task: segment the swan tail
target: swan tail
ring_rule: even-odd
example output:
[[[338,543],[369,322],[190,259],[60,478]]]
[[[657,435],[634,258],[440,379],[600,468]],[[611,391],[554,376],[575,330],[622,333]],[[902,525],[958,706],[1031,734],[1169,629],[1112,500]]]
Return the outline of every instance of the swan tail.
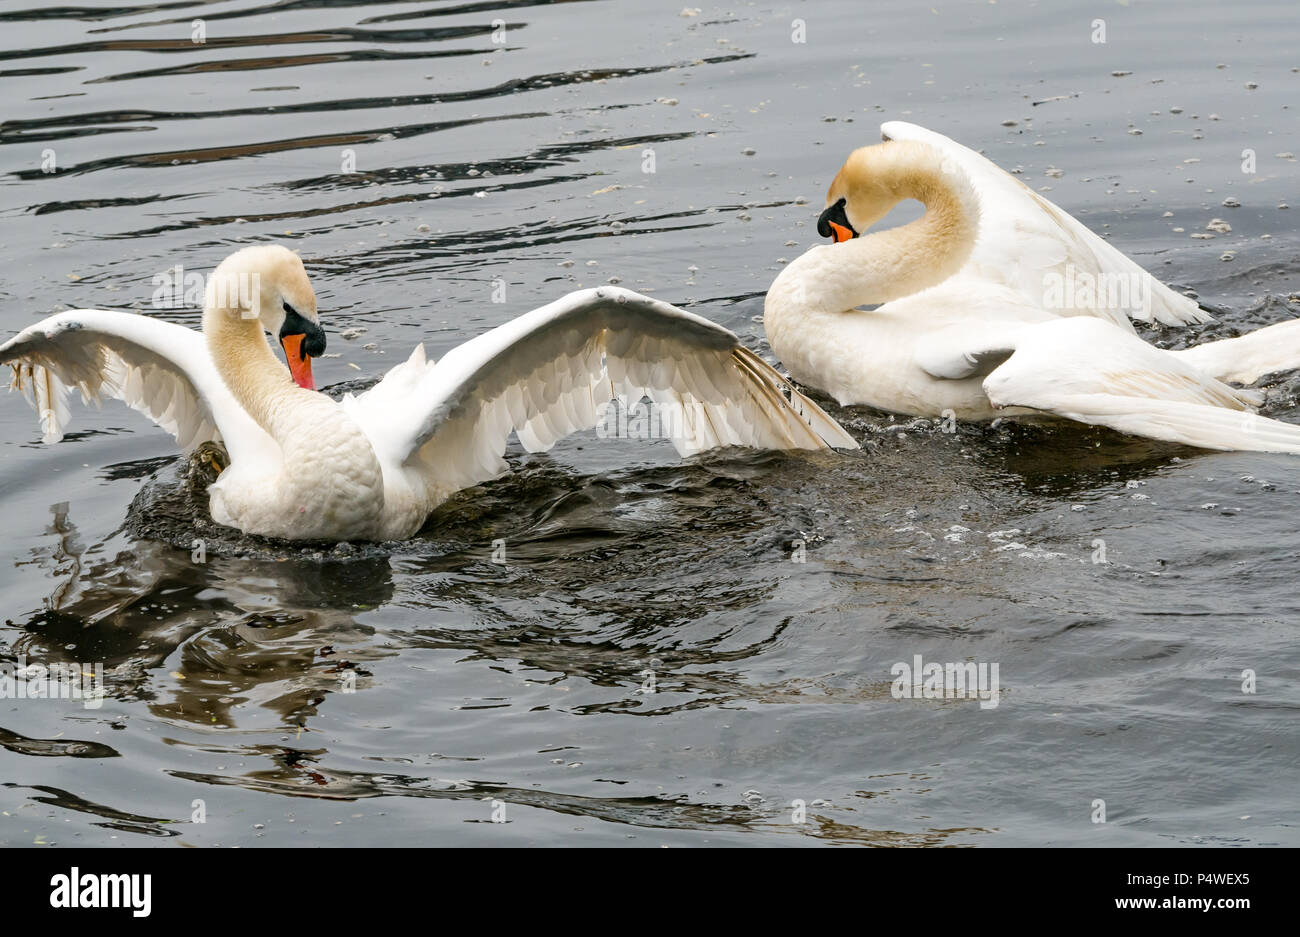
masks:
[[[1187,349],[1168,352],[1218,380],[1249,384],[1272,372],[1300,368],[1300,318],[1264,327],[1239,337],[1210,342]]]

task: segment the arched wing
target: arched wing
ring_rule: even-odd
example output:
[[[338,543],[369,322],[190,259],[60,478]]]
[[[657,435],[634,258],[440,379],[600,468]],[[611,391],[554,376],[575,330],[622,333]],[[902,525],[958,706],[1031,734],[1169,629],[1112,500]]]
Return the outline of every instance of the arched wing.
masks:
[[[103,397],[118,398],[172,434],[185,453],[203,441],[234,437],[262,432],[238,406],[214,368],[201,332],[138,314],[101,310],[72,310],[52,316],[28,327],[0,347],[0,364],[9,364],[15,372],[12,387],[20,389],[37,411],[45,443],[59,442],[70,419],[67,395],[76,387],[85,402],[98,404]]]
[[[575,292],[462,344],[434,365],[425,361],[422,347],[371,390],[343,404],[370,437],[382,461],[419,467],[424,475],[456,490],[493,478],[506,468],[502,457],[512,430],[529,451],[545,451],[566,434],[598,425],[601,407],[616,398],[634,404],[647,396],[659,407],[660,426],[682,455],[727,445],[786,449],[857,448],[857,442],[814,403],[786,383],[775,370],[743,346],[733,333],[696,315],[627,290],[606,288]]]
[[[1061,310],[1061,315],[1094,315],[1131,330],[1130,320],[1178,325],[1209,321],[1211,317],[1192,300],[1173,291],[1076,219],[983,156],[945,136],[907,122],[893,121],[880,125],[883,140],[912,140],[933,146],[964,170],[980,200],[980,224],[976,245],[963,271],[1010,286],[1040,305]]]

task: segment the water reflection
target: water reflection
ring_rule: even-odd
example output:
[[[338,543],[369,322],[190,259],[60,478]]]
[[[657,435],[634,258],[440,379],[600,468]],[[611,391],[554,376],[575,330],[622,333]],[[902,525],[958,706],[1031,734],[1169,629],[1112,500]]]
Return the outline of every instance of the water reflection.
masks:
[[[156,837],[173,837],[181,835],[181,831],[172,825],[179,821],[169,818],[151,817],[120,810],[111,806],[89,800],[64,789],[48,785],[32,785],[25,788],[37,792],[30,797],[32,802],[45,804],[65,810],[105,818],[94,822],[94,826],[117,831]],[[6,782],[1,786],[12,789],[25,789],[23,785]]]
[[[109,699],[143,704],[151,716],[177,728],[230,733],[231,745],[171,740],[171,744],[227,755],[254,766],[236,773],[167,769],[175,779],[267,794],[344,801],[380,797],[490,800],[650,829],[790,832],[779,803],[727,804],[683,795],[601,797],[486,780],[348,770],[337,766],[328,748],[244,742],[246,734],[289,729],[310,733],[334,694],[393,689],[375,665],[408,655],[417,667],[427,652],[452,651],[464,668],[487,662],[529,674],[534,684],[578,684],[613,692],[613,698],[565,704],[564,712],[578,717],[659,717],[738,704],[859,703],[888,696],[887,683],[835,688],[798,678],[770,681],[747,679],[743,666],[787,642],[792,619],[759,625],[743,611],[763,607],[783,579],[739,562],[733,574],[694,576],[684,570],[713,568],[720,548],[748,561],[770,555],[783,563],[787,533],[773,529],[759,479],[795,470],[794,457],[763,453],[594,476],[576,475],[545,457],[529,457],[516,474],[449,501],[417,540],[338,558],[289,547],[273,557],[267,544],[250,545],[232,533],[227,544],[214,539],[206,564],[177,547],[138,539],[119,551],[81,537],[65,503],[52,507],[51,538],[27,560],[58,578],[45,609],[30,618],[12,649],[38,660],[66,654],[105,661]],[[872,831],[816,811],[802,834],[837,842],[932,844],[971,837],[975,830]],[[45,786],[36,801],[106,818],[97,826],[154,836],[177,836],[171,819],[140,816]],[[7,732],[0,743],[14,753],[107,758],[118,753],[101,743],[30,739]],[[405,582],[400,601],[416,621],[448,616],[454,623],[380,628],[357,619],[395,600],[395,574]],[[499,537],[510,544],[506,565],[493,564],[486,546]],[[149,485],[176,484],[176,465],[151,466],[158,475]],[[108,470],[127,478],[142,467],[124,463]],[[654,694],[638,693],[649,675],[656,683]],[[721,622],[719,608],[741,618]]]
[[[831,842],[884,846],[938,846],[954,838],[968,842],[976,835],[992,831],[976,828],[926,829],[915,832],[871,829],[834,820],[812,807],[806,827],[786,823],[782,806],[767,804],[758,799],[742,805],[694,802],[683,796],[639,797],[593,797],[480,781],[331,770],[317,763],[322,752],[281,749],[262,752],[275,766],[234,776],[175,771],[175,777],[204,784],[237,787],[256,792],[317,799],[352,801],[389,797],[501,802],[510,806],[532,807],[567,816],[593,819],[644,829],[781,833],[810,836]],[[470,819],[465,822],[494,822]]]
[[[135,541],[107,558],[104,543],[84,545],[64,503],[52,507],[55,519],[48,531],[56,545],[37,548],[27,563],[44,569],[57,581],[42,611],[32,616],[12,645],[12,652],[42,662],[91,660],[104,663],[108,696],[115,699],[148,700],[151,711],[163,718],[213,727],[237,725],[236,711],[247,707],[276,713],[280,725],[302,725],[329,694],[367,674],[363,663],[388,653],[368,645],[375,630],[356,622],[356,612],[385,604],[393,595],[392,569],[387,555],[332,560],[299,550],[275,559],[238,559],[214,553],[197,563],[192,552],[157,542]],[[159,679],[163,667],[169,667],[170,680]]]

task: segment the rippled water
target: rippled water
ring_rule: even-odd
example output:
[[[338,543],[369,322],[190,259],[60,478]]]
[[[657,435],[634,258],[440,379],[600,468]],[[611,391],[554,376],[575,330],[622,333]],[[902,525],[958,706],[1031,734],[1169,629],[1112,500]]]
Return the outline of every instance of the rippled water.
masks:
[[[865,444],[856,454],[719,453],[680,463],[668,445],[571,437],[546,456],[513,455],[514,475],[459,496],[398,550],[207,556],[128,534],[123,521],[145,477],[172,478],[170,438],[122,407],[79,411],[64,443],[42,447],[32,413],[13,396],[0,409],[3,660],[103,662],[109,696],[97,710],[69,701],[0,701],[0,840],[7,844],[773,844],[1296,844],[1300,459],[1196,452],[1076,427],[963,426],[954,434],[864,411],[833,411]],[[577,287],[620,281],[723,322],[764,354],[761,296],[782,263],[810,246],[825,185],[851,147],[876,140],[882,119],[908,118],[984,150],[1158,273],[1225,309],[1216,335],[1300,314],[1296,216],[1299,78],[1294,9],[1279,3],[882,3],[830,2],[681,9],[680,4],[293,0],[59,5],[1,3],[0,328],[6,335],[59,308],[117,305],[196,325],[198,309],[154,310],[155,277],[177,264],[204,273],[238,244],[275,238],[303,252],[338,356],[318,363],[321,383],[376,377],[422,340],[433,354]],[[999,705],[891,698],[891,665],[914,659],[998,663]],[[1273,382],[1271,414],[1300,421],[1294,374]],[[1194,239],[1217,216],[1233,231]],[[1174,345],[1196,336],[1164,331],[1150,337]],[[506,566],[490,561],[495,539],[506,541]]]

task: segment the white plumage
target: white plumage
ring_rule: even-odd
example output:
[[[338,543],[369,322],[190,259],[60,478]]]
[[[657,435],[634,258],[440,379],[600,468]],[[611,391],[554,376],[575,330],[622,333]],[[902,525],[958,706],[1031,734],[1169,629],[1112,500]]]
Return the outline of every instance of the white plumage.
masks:
[[[89,403],[107,395],[122,400],[171,432],[185,452],[204,440],[222,440],[232,462],[209,490],[213,519],[251,533],[295,539],[391,539],[413,535],[430,511],[454,492],[497,476],[507,468],[502,454],[513,431],[529,451],[543,451],[571,432],[596,426],[601,406],[614,398],[636,402],[644,397],[679,410],[686,418],[672,428],[672,441],[682,455],[720,446],[802,449],[858,446],[851,436],[725,329],[693,314],[627,290],[607,288],[576,292],[466,342],[434,364],[420,347],[367,392],[336,401],[298,386],[268,348],[263,330],[279,333],[290,308],[316,323],[315,300],[296,254],[271,246],[241,250],[217,268],[214,283],[253,275],[261,290],[257,300],[234,305],[216,302],[211,281],[202,333],[140,315],[82,309],[48,317],[0,346],[0,362],[14,366],[16,383],[37,409],[47,443],[59,440],[70,417],[65,398],[74,386]],[[261,309],[260,319],[246,316],[249,307]]]
[[[1047,414],[1203,448],[1300,452],[1300,427],[1257,416],[1260,394],[1231,387],[1226,381],[1248,383],[1271,371],[1300,367],[1300,321],[1285,322],[1242,336],[1172,353],[1153,347],[1137,336],[1130,320],[1188,324],[1208,318],[1193,301],[1170,290],[1070,216],[979,155],[940,135],[908,123],[883,124],[884,143],[854,151],[829,189],[825,219],[837,219],[837,243],[812,248],[781,271],[766,297],[765,324],[772,347],[796,379],[829,392],[839,401],[919,416],[985,420],[1000,415]],[[928,207],[924,217],[902,227],[861,235],[904,198],[918,198]],[[1066,280],[1092,289],[1060,289]]]
[[[13,387],[21,390],[38,413],[45,443],[60,441],[72,416],[66,399],[74,388],[80,391],[83,402],[98,406],[104,397],[116,399],[143,413],[174,436],[185,453],[202,441],[219,438],[211,410],[213,403],[226,403],[230,398],[214,369],[200,333],[177,325],[132,314],[101,310],[76,310],[53,315],[23,330],[3,346],[4,362],[14,365]],[[199,394],[194,385],[202,385],[209,393]]]
[[[978,235],[969,259],[961,273],[975,279],[1009,286],[1036,304],[1046,306],[1046,294],[1052,282],[1049,273],[1064,278],[1072,272],[1110,281],[1132,279],[1142,286],[1108,304],[1087,306],[1068,302],[1054,308],[1058,315],[1097,315],[1132,333],[1131,320],[1176,325],[1209,321],[1211,317],[1192,300],[1170,289],[1071,215],[980,154],[943,135],[904,121],[890,121],[881,125],[882,140],[915,141],[934,148],[968,178],[979,203]]]

